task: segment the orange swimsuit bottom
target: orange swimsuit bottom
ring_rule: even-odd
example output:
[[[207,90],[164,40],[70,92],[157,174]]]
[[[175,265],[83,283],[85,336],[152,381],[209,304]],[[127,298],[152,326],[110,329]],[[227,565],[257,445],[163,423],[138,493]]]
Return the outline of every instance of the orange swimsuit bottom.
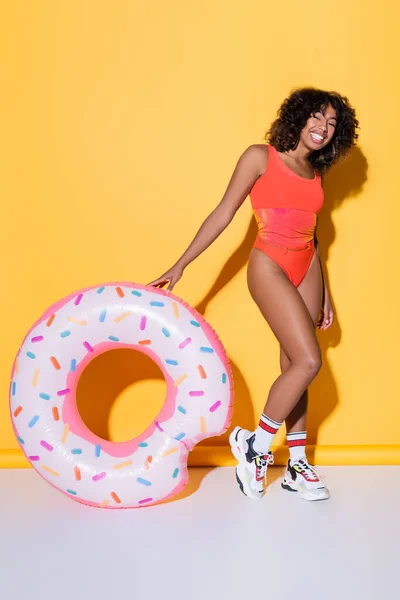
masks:
[[[322,208],[324,196],[320,177],[314,172],[314,179],[307,179],[295,173],[286,164],[273,146],[266,144],[268,148],[268,163],[265,172],[258,178],[249,194],[254,214],[257,222],[258,232],[254,247],[262,251],[281,267],[291,282],[298,287],[308,270],[315,251],[314,238],[318,212]]]

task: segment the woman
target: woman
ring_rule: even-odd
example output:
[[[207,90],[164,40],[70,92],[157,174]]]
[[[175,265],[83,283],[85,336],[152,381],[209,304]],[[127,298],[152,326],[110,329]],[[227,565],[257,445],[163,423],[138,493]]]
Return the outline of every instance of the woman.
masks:
[[[326,330],[333,324],[333,309],[322,267],[316,232],[317,215],[323,204],[322,175],[357,142],[358,120],[347,98],[333,92],[307,87],[293,91],[280,107],[277,118],[265,136],[266,144],[255,144],[248,147],[239,158],[225,193],[219,204],[204,221],[190,245],[176,263],[160,277],[149,284],[160,288],[168,283],[168,290],[172,290],[188,264],[204,251],[224,230],[249,194],[258,227],[258,234],[249,258],[247,280],[250,293],[279,342],[281,374],[272,385],[257,428],[254,433],[237,426],[230,435],[232,451],[237,460],[236,477],[241,490],[248,498],[259,499],[264,495],[268,465],[274,463],[270,448],[274,437],[285,420],[290,456],[282,485],[285,490],[299,492],[299,496],[307,500],[320,500],[329,498],[328,490],[306,458],[307,388],[321,368],[321,354],[314,327]]]

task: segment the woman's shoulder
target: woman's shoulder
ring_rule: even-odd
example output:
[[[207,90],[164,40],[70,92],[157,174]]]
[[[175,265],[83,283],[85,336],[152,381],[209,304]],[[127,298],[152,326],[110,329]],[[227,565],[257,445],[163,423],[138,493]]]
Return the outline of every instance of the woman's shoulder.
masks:
[[[253,144],[248,147],[243,154],[247,155],[248,160],[252,162],[257,170],[258,176],[259,178],[265,171],[268,163],[268,159],[270,150],[270,145],[261,143],[262,144]]]

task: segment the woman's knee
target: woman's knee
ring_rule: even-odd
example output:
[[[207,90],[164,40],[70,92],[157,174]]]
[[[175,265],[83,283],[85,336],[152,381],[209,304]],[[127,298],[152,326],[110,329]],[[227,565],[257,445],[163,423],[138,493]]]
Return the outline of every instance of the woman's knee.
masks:
[[[314,351],[316,352],[311,352],[304,357],[303,365],[306,372],[310,375],[311,379],[315,378],[320,370],[322,365],[322,359],[320,351]]]
[[[306,353],[303,353],[300,357],[291,359],[291,365],[295,366],[300,369],[305,374],[310,383],[317,375],[322,365],[321,353],[317,350]]]
[[[306,375],[306,379],[310,382],[316,377],[322,366],[322,357],[319,348],[313,351],[303,352],[299,357],[293,356],[289,359],[285,354],[281,352],[280,359],[281,372],[283,373],[292,367],[299,369]]]

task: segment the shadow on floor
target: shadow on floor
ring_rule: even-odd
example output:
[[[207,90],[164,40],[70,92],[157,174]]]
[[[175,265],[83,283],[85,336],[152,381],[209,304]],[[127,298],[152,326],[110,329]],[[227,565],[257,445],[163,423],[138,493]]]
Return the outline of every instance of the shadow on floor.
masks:
[[[159,504],[166,504],[184,499],[190,496],[199,490],[201,486],[202,482],[215,467],[191,467],[188,469],[189,477],[188,483],[184,490],[172,498]]]

